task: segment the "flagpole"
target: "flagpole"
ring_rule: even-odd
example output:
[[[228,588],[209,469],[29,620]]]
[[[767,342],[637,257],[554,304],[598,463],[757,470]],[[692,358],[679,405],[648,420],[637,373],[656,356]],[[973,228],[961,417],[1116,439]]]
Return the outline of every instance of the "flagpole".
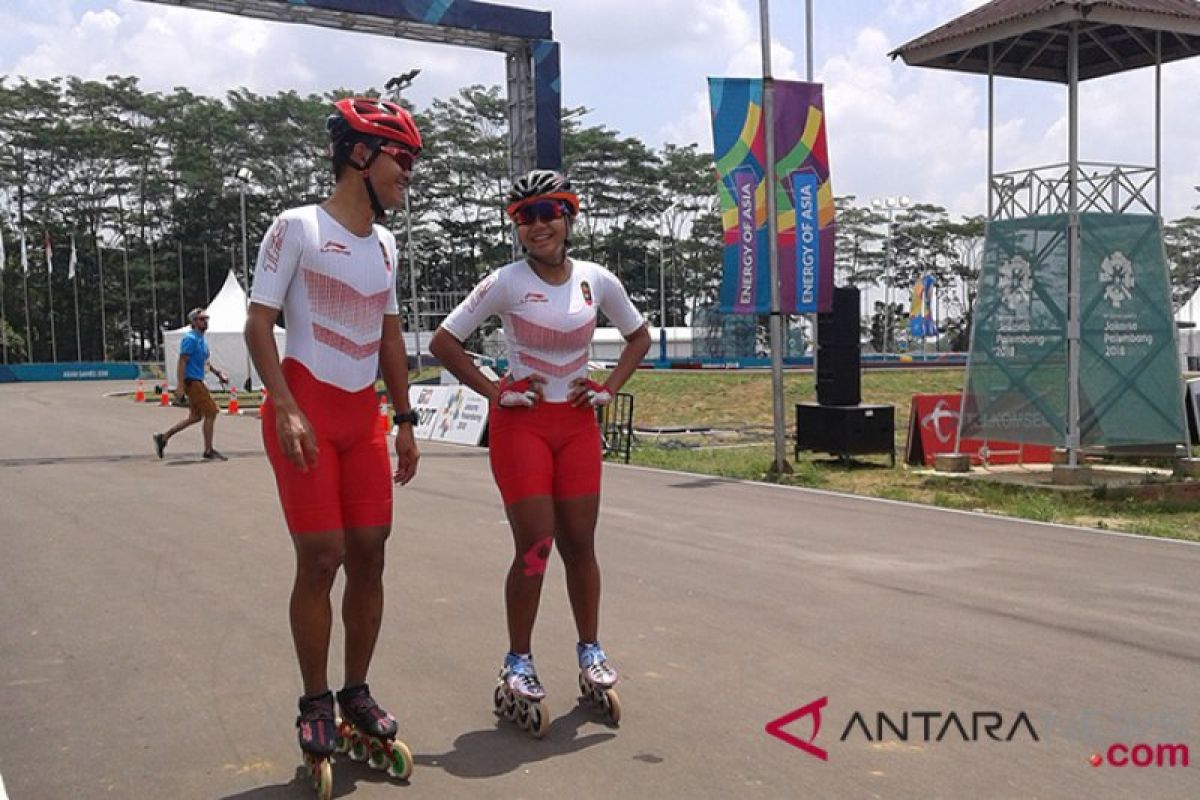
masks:
[[[207,242],[202,242],[203,252],[203,261],[205,288],[204,303],[207,304],[211,298],[209,271],[209,261],[207,247]]]
[[[125,293],[127,317],[127,332],[126,336],[128,345],[128,353],[130,363],[134,363],[133,339],[133,330],[129,267],[128,258],[128,253],[124,236],[122,232],[122,251],[124,274]]]
[[[102,348],[102,360],[108,362],[108,356],[106,336],[106,318],[105,299],[104,276],[104,267],[102,251],[98,237],[94,237],[94,243],[96,248],[99,283],[100,309],[101,332]]]
[[[8,364],[8,347],[7,332],[8,328],[7,317],[5,309],[4,292],[4,281],[3,276],[4,270],[3,257],[0,255],[0,341],[2,341],[3,351],[3,363]],[[0,243],[0,251],[3,250],[2,243]]]
[[[778,232],[774,116],[774,89],[771,65],[770,36],[768,0],[759,0],[762,59],[766,159],[764,179],[766,183],[767,211],[768,255],[770,273],[770,334],[774,440],[774,458],[770,473],[777,476],[793,472],[786,456],[783,379],[782,375],[783,357],[783,339],[777,239]]]
[[[77,342],[77,362],[83,362],[82,353],[78,285],[77,253],[74,235],[71,236],[71,252],[69,264],[69,276],[73,282],[75,317],[76,336]]]
[[[51,331],[52,359],[54,363],[58,362],[56,334],[56,329],[54,317],[54,306],[52,280],[52,246],[47,232],[45,254],[46,258],[49,307],[49,315]]]
[[[8,347],[7,332],[8,328],[7,317],[5,309],[4,292],[4,281],[3,276],[5,269],[6,255],[3,240],[3,232],[0,228],[0,343],[2,343],[3,353],[3,363],[8,364]]]
[[[152,292],[152,354],[153,360],[158,361],[158,329],[159,327],[158,318],[157,294],[153,242],[151,238],[148,242],[150,259],[149,268]]]
[[[22,253],[21,257],[24,295],[24,304],[26,320],[26,339],[27,361],[32,363],[33,359],[32,333],[31,326],[31,318],[29,305],[28,282],[28,259],[25,236],[22,230],[20,238]]]
[[[184,292],[184,273],[183,260],[182,241],[178,239],[177,244],[178,268],[179,290],[180,325],[186,324],[186,314]]]

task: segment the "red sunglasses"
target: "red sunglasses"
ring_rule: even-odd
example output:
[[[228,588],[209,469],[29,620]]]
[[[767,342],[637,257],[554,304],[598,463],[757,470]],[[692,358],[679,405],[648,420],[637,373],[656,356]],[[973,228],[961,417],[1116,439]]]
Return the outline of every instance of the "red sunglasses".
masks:
[[[568,204],[558,200],[541,200],[532,202],[522,206],[513,212],[513,218],[518,226],[532,225],[536,222],[546,223],[563,217],[568,214]]]
[[[415,160],[416,156],[410,151],[401,147],[390,145],[381,145],[380,151],[392,158],[401,168],[407,172],[412,172],[415,164]]]

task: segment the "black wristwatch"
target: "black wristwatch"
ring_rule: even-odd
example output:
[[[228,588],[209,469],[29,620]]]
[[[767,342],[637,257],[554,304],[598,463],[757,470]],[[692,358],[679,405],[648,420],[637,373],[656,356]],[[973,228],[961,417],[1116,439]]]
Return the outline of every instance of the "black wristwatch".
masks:
[[[411,424],[415,426],[419,421],[419,415],[415,410],[411,409],[407,411],[394,414],[394,424],[398,426],[405,423]]]

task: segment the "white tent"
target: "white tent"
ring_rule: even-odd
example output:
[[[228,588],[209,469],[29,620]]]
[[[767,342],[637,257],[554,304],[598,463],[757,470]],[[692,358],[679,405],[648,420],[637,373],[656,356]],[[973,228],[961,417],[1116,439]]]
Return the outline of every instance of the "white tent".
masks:
[[[210,363],[225,373],[233,386],[244,389],[249,374],[254,389],[261,387],[261,382],[250,361],[243,334],[247,313],[247,297],[234,272],[230,270],[223,286],[206,308],[210,320],[206,334],[210,351]],[[173,388],[176,382],[181,339],[192,327],[188,325],[177,329],[164,332],[165,369],[168,383]],[[286,331],[276,325],[274,332],[276,344],[281,357],[285,350]],[[206,373],[206,384],[215,389],[219,384],[211,373]]]
[[[1177,331],[1181,368],[1185,371],[1195,371],[1200,370],[1200,291],[1196,291],[1175,313],[1175,323],[1182,323],[1186,326]]]

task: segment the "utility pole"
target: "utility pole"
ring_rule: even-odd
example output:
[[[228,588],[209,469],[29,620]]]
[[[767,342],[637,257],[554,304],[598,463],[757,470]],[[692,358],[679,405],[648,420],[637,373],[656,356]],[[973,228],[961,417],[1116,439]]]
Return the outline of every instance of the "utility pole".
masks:
[[[405,226],[406,232],[406,250],[410,283],[410,306],[412,314],[412,328],[415,339],[416,371],[420,372],[423,366],[421,350],[421,325],[419,311],[419,298],[417,292],[417,281],[414,249],[412,239],[412,229],[410,195],[410,188],[406,187],[404,199]],[[394,77],[386,81],[385,88],[391,90],[393,99],[398,105],[401,101],[403,90],[410,86],[421,70],[418,68]]]

